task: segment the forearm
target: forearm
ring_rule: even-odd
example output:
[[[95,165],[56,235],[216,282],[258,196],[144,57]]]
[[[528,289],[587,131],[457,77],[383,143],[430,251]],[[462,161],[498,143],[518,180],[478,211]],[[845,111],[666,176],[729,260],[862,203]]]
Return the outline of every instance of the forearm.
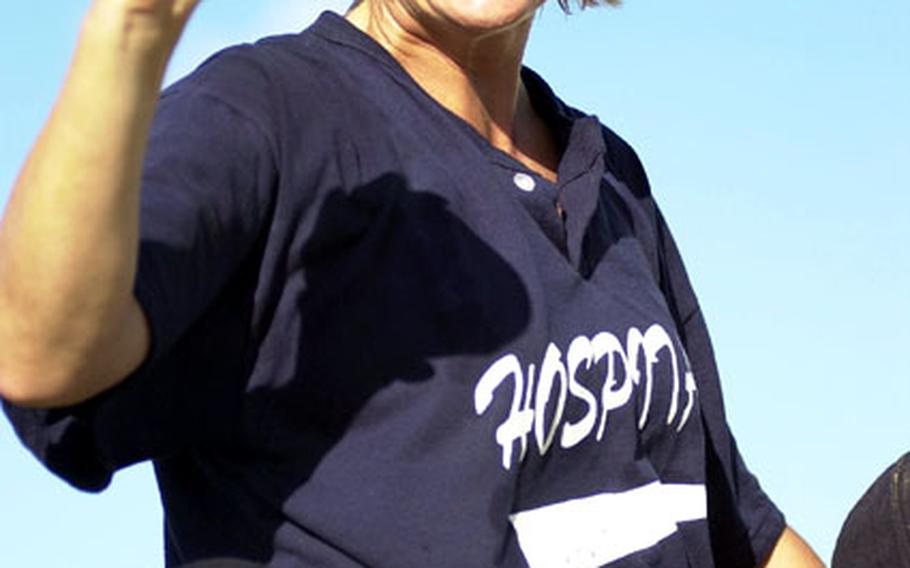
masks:
[[[141,362],[146,347],[134,337],[123,337],[124,325],[135,325],[138,311],[132,292],[137,260],[140,174],[146,142],[170,48],[169,39],[153,35],[101,1],[86,18],[70,70],[54,109],[17,178],[0,227],[0,386],[5,397],[37,405],[71,404],[109,387]]]
[[[794,531],[788,526],[782,534],[767,560],[762,564],[762,568],[825,568],[824,564],[805,541]]]

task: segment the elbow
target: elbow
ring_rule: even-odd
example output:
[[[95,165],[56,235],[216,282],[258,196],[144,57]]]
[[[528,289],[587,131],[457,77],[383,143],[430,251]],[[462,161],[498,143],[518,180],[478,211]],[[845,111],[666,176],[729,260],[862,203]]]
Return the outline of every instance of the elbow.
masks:
[[[46,409],[57,408],[75,405],[90,398],[90,393],[79,392],[78,381],[73,373],[60,369],[52,369],[47,366],[27,368],[0,363],[0,398],[18,407],[36,409]]]
[[[86,333],[85,326],[56,337],[47,334],[23,332],[21,326],[13,325],[0,316],[0,398],[20,407],[46,409],[72,406],[86,401],[118,384],[139,367],[148,352],[149,340],[141,310],[137,307],[128,313],[127,326],[90,326]],[[46,330],[55,326],[44,326]]]
[[[47,340],[43,338],[33,339],[34,336],[20,329],[18,335],[8,331],[14,327],[0,322],[0,398],[18,407],[36,409],[48,409],[72,406],[88,400],[95,394],[95,381],[90,380],[97,372],[92,365],[92,360],[85,349],[69,347],[65,342]]]
[[[40,394],[33,391],[25,386],[22,381],[17,380],[4,373],[0,381],[0,399],[17,407],[26,408],[38,409],[46,407],[46,402]]]
[[[73,396],[76,379],[75,359],[73,358],[66,364],[62,355],[66,352],[60,346],[43,341],[33,339],[33,334],[21,323],[28,320],[21,316],[16,317],[0,317],[0,399],[18,407],[41,409],[66,406],[80,402]],[[5,315],[15,311],[4,309]]]

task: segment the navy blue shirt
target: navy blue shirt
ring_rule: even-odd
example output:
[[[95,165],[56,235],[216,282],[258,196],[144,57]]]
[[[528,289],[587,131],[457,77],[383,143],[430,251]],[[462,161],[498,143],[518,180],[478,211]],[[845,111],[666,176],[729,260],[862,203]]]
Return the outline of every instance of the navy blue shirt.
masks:
[[[164,92],[151,137],[142,190],[140,265],[135,290],[151,324],[152,352],[143,366],[119,386],[77,407],[48,412],[5,407],[23,440],[47,466],[81,489],[102,490],[118,468],[152,458],[164,500],[168,565],[228,556],[290,567],[670,567],[753,566],[767,554],[784,527],[783,518],[745,467],[727,425],[710,340],[675,245],[651,195],[643,169],[631,148],[595,118],[567,106],[529,69],[521,75],[536,110],[553,130],[562,152],[557,183],[550,183],[497,149],[427,95],[381,47],[337,15],[326,13],[308,31],[226,50]]]

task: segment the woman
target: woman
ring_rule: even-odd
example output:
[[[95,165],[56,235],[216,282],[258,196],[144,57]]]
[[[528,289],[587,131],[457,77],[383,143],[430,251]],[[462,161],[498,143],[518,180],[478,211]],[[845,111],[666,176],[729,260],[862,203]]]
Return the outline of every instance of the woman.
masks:
[[[300,566],[820,566],[745,468],[726,424],[710,343],[679,258],[633,150],[595,119],[567,106],[521,60],[538,1],[361,0],[342,18],[328,13],[304,33],[226,50],[157,98],[164,68],[196,1],[95,0],[63,92],[13,191],[0,234],[0,345],[0,391],[21,437],[49,467],[84,489],[101,490],[116,469],[143,459],[153,459],[166,510],[168,565],[231,557],[285,567]]]

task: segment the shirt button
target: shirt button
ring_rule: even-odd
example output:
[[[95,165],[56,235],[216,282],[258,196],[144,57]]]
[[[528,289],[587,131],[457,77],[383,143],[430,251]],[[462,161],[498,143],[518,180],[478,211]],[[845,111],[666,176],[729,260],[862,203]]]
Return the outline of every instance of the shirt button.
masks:
[[[533,192],[536,187],[536,183],[533,177],[527,173],[519,172],[514,175],[513,182],[520,190],[527,192]]]

